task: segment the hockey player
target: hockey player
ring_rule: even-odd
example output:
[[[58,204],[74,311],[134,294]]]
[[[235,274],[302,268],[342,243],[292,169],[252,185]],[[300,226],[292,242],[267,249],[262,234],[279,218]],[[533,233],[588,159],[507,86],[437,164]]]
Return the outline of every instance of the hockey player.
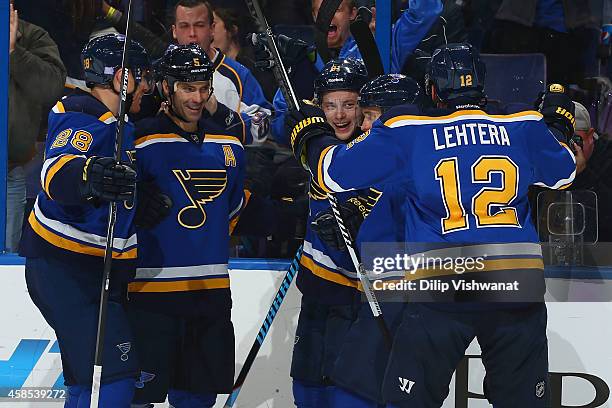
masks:
[[[165,401],[166,395],[175,408],[213,407],[218,393],[229,393],[234,377],[234,334],[231,319],[231,300],[228,270],[229,236],[246,201],[243,189],[244,166],[243,147],[239,140],[244,128],[239,115],[217,101],[212,92],[211,82],[214,68],[204,51],[198,45],[192,44],[171,49],[160,63],[158,72],[167,101],[166,109],[156,116],[137,123],[135,144],[139,179],[146,183],[154,182],[173,204],[170,214],[158,223],[148,223],[138,228],[139,256],[135,280],[129,286],[130,297],[129,312],[139,353],[142,371],[134,401],[139,406]]]
[[[540,248],[527,201],[527,188],[531,183],[560,189],[566,187],[574,180],[576,165],[574,155],[565,143],[573,134],[573,105],[560,85],[553,85],[543,97],[540,112],[528,111],[496,116],[486,111],[483,89],[485,71],[476,51],[469,44],[450,44],[435,51],[428,68],[428,90],[439,109],[424,112],[407,105],[389,110],[379,118],[368,135],[348,148],[334,142],[329,127],[321,123],[322,112],[310,106],[291,113],[288,124],[296,157],[303,159],[325,191],[342,191],[378,183],[406,182],[408,186],[405,209],[407,252],[429,250],[428,257],[454,257],[453,249],[483,264],[465,275],[452,268],[445,272],[425,265],[415,273],[402,276],[405,281],[428,282],[435,276],[442,282],[460,284],[459,289],[443,293],[432,288],[409,296],[433,302],[410,304],[396,333],[383,385],[383,395],[388,403],[398,406],[440,407],[447,395],[451,376],[471,341],[476,337],[482,349],[484,366],[487,371],[487,398],[497,407],[548,407],[548,371],[543,266]],[[487,291],[484,282],[510,283],[508,291]],[[482,290],[462,290],[461,285],[468,279]]]
[[[387,347],[368,304],[361,301],[356,318],[350,325],[337,352],[337,357],[330,371],[330,378],[336,387],[334,394],[335,408],[376,408],[384,405],[381,386],[389,355]],[[406,186],[401,184],[385,185],[381,196],[369,213],[360,211],[348,201],[339,204],[345,225],[349,228],[351,237],[355,237],[356,247],[358,251],[364,248],[361,244],[378,243],[393,243],[404,242],[403,207],[407,190]],[[360,91],[359,102],[364,118],[361,127],[362,132],[369,131],[374,121],[392,107],[407,104],[419,104],[423,96],[422,88],[412,79],[400,74],[387,74],[378,77],[364,85]],[[336,221],[330,208],[315,216],[312,227],[322,241],[330,248],[340,249],[344,247],[344,242]],[[381,302],[380,304],[387,327],[394,333],[401,321],[404,304],[397,302]]]
[[[309,225],[317,213],[329,208],[327,196],[312,179],[309,194],[309,216],[297,281],[297,285],[302,293],[302,301],[293,353],[291,369],[295,405],[301,408],[333,406],[334,388],[329,379],[329,374],[342,339],[354,317],[359,297],[357,276],[350,258],[346,252],[326,246]],[[325,113],[325,119],[333,130],[334,138],[341,143],[348,143],[358,134],[361,115],[358,103],[358,91],[367,80],[363,64],[355,59],[329,61],[315,81],[315,102],[319,104]],[[378,198],[378,192],[367,190],[341,194],[339,199],[343,201],[352,198],[355,203],[363,202],[371,207]]]
[[[132,399],[138,366],[132,347],[132,338],[124,306],[127,283],[133,276],[136,256],[136,237],[132,222],[134,215],[132,206],[136,175],[127,152],[133,150],[133,124],[125,123],[122,151],[122,164],[116,164],[113,158],[122,73],[121,66],[125,39],[123,35],[110,34],[90,40],[81,54],[85,78],[91,94],[78,91],[56,103],[49,116],[44,165],[41,174],[42,190],[38,195],[24,232],[20,254],[26,257],[26,280],[30,296],[56,334],[62,358],[63,374],[68,389],[65,408],[88,407],[91,393],[91,385],[108,218],[108,202],[117,201],[117,214],[104,347],[102,384],[100,392],[100,406],[108,408],[128,408]],[[128,98],[132,94],[149,63],[146,51],[133,41],[130,45]]]

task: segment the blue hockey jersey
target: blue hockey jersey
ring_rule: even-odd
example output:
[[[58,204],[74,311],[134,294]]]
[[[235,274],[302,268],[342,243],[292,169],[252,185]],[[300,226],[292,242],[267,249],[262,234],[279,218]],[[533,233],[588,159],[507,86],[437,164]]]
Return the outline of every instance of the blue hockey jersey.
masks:
[[[309,226],[319,213],[330,208],[326,193],[319,188],[315,183],[311,182],[309,194],[309,212],[307,220],[302,256],[300,260],[300,269],[297,277],[296,284],[304,296],[325,304],[346,304],[352,302],[359,284],[354,266],[347,252],[335,250],[327,246]],[[340,203],[358,195],[356,191],[337,194],[337,198]]]
[[[247,200],[243,189],[244,167],[244,151],[239,139],[242,130],[240,126],[227,126],[225,119],[228,108],[220,104],[215,117],[202,119],[197,133],[184,132],[164,113],[137,123],[135,146],[139,179],[143,181],[154,181],[164,193],[170,197],[173,203],[170,215],[152,229],[139,229],[139,257],[135,280],[129,285],[130,299],[166,311],[204,313],[212,304],[231,305],[229,289],[230,285],[228,271],[229,247],[229,234]],[[234,122],[240,123],[239,115],[234,115]]]
[[[78,186],[82,179],[83,167],[87,157],[94,156],[114,157],[116,118],[103,103],[88,93],[78,91],[74,94],[66,97],[54,106],[49,115],[44,164],[41,173],[41,184],[43,189],[38,195],[22,238],[20,253],[26,257],[53,256],[66,256],[103,258],[105,249],[109,209],[108,204],[82,200]],[[133,267],[137,252],[137,238],[132,224],[133,214],[133,203],[118,203],[113,248],[114,266]],[[131,162],[131,157],[126,153],[133,150],[133,125],[127,121],[124,128],[122,161]]]
[[[450,247],[462,247],[461,253],[474,257],[483,256],[485,260],[483,271],[530,271],[541,275],[543,264],[537,235],[531,220],[527,192],[529,185],[533,184],[556,189],[566,188],[574,180],[576,167],[573,153],[550,132],[539,112],[526,111],[508,115],[493,115],[480,110],[462,110],[455,112],[436,110],[429,112],[429,116],[422,116],[416,107],[403,106],[392,109],[376,121],[372,130],[347,145],[334,145],[333,138],[314,140],[308,147],[309,166],[319,185],[326,191],[345,191],[370,185],[400,183],[406,186],[405,223],[405,240],[409,243],[435,244],[433,254],[442,257],[455,253]],[[420,270],[405,279],[429,278],[431,273],[440,274],[439,270]]]

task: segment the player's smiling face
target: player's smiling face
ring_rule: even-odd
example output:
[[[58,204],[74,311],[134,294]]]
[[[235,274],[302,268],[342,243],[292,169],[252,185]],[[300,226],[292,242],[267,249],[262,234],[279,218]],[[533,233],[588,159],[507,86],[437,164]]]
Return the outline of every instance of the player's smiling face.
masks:
[[[206,102],[210,96],[211,90],[209,81],[202,81],[198,82],[179,82],[175,83],[175,89],[172,98],[172,106],[175,111],[189,122],[197,122],[201,117]]]
[[[358,129],[361,118],[361,110],[358,104],[358,93],[354,91],[339,90],[325,93],[322,97],[321,107],[325,114],[327,122],[331,125],[335,132],[336,137],[341,140],[349,140],[353,135],[356,129]]]

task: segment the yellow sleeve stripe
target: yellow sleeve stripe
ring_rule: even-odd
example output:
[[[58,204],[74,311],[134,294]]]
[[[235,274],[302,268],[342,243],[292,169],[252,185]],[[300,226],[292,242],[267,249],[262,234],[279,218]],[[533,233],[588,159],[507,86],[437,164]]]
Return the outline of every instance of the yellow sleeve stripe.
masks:
[[[111,123],[115,121],[116,121],[116,119],[114,115],[110,112],[107,112],[98,118],[99,121],[106,123]]]
[[[229,278],[210,278],[208,279],[177,281],[154,281],[140,282],[142,281],[131,282],[128,286],[128,292],[152,292],[156,293],[171,292],[180,292],[213,289],[230,288],[230,282]]]
[[[496,115],[488,114],[481,110],[460,110],[448,115],[436,117],[429,116],[407,115],[402,115],[394,117],[385,121],[384,126],[391,127],[401,121],[425,123],[437,123],[468,116],[477,116],[477,119],[492,119],[511,122],[523,120],[530,118],[538,120],[542,118],[541,112],[533,111],[526,111],[505,115]]]
[[[54,107],[52,109],[53,112],[56,113],[65,113],[65,108],[62,102],[60,101],[58,101]]]
[[[229,235],[232,235],[235,229],[240,218],[240,216],[241,212],[239,210],[237,213],[230,222],[229,227]],[[244,201],[242,207],[242,209],[246,208],[251,197],[252,193],[248,190],[244,189]]]
[[[72,160],[80,156],[72,155],[63,155],[49,168],[45,176],[45,180],[43,188],[47,195],[52,199],[50,192],[50,185],[53,178],[61,169],[64,165]]]
[[[330,188],[326,186],[324,181],[323,166],[323,162],[326,155],[334,146],[327,146],[322,152],[319,159],[317,169],[317,183],[324,191],[328,193],[333,192]]]
[[[46,241],[57,247],[77,253],[101,257],[104,257],[105,253],[105,249],[91,246],[67,239],[48,230],[40,223],[32,211],[28,219],[30,225],[37,234]],[[112,257],[114,259],[124,260],[129,259],[136,259],[137,255],[137,248],[133,248],[124,252],[118,252],[113,250]]]
[[[304,254],[301,258],[300,264],[305,267],[309,270],[315,275],[322,279],[333,282],[337,284],[354,288],[358,290],[363,291],[361,284],[358,280],[352,280],[338,272],[334,272],[315,263],[311,258]]]

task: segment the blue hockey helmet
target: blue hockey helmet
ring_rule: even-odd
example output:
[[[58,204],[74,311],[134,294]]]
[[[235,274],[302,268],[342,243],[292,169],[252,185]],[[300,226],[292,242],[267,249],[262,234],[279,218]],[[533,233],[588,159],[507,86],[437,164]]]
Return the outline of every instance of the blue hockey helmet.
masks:
[[[350,58],[345,59],[335,59],[327,63],[316,78],[314,84],[314,97],[316,102],[320,103],[323,94],[330,91],[345,90],[359,92],[360,88],[368,81],[367,71],[362,61]]]
[[[158,79],[167,81],[171,93],[174,92],[174,86],[176,82],[188,82],[211,81],[215,70],[211,61],[202,48],[196,44],[190,44],[186,45],[173,45],[169,47],[165,54],[156,66],[156,73]]]
[[[92,39],[86,44],[81,53],[81,59],[84,72],[84,78],[87,86],[91,88],[95,85],[111,85],[115,74],[122,67],[123,54],[123,50],[125,42],[125,36],[121,34],[107,34]],[[132,41],[130,43],[127,68],[129,68],[137,82],[139,82],[144,79],[149,80],[153,79],[149,76],[151,68],[151,64],[146,51],[139,43]]]
[[[427,68],[426,81],[428,95],[432,84],[440,101],[444,102],[455,99],[471,100],[478,102],[484,98],[484,85],[486,70],[485,64],[480,59],[478,51],[471,45],[467,43],[458,43],[445,45],[434,50]]]
[[[377,77],[364,85],[361,89],[359,99],[359,103],[361,107],[378,107],[384,110],[396,106],[404,104],[414,104],[420,102],[422,95],[422,90],[418,83],[413,79],[401,74],[386,74]]]

